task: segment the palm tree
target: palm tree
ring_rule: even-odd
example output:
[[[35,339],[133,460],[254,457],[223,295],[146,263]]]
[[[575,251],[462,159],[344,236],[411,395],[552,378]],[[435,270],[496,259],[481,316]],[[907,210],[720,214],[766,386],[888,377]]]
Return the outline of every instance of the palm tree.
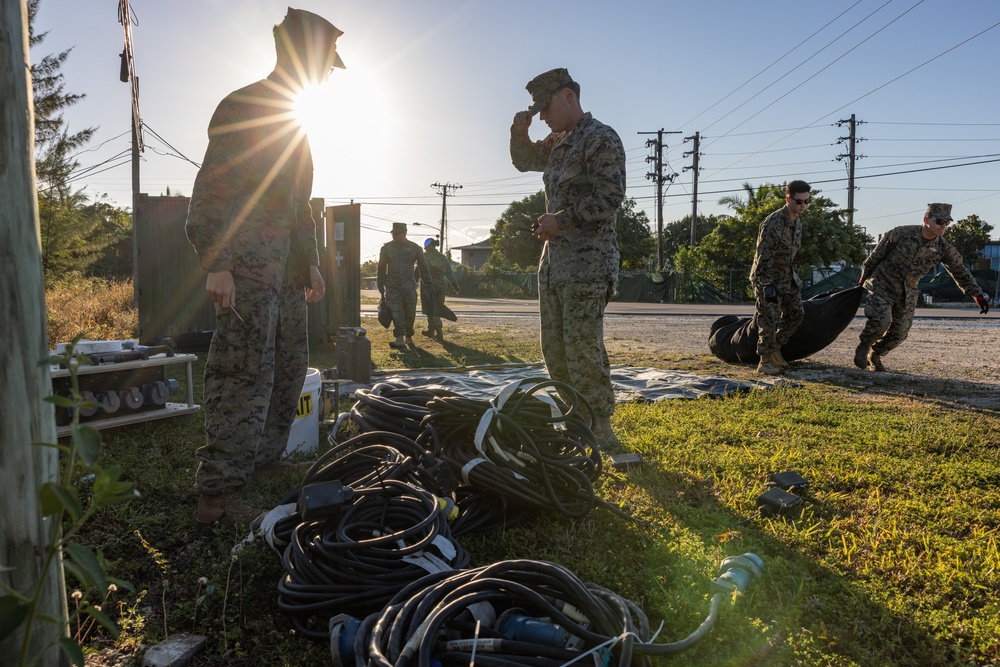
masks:
[[[729,195],[720,199],[718,203],[729,207],[734,210],[737,214],[742,214],[747,210],[756,208],[763,204],[768,197],[773,196],[779,186],[763,183],[756,189],[748,182],[743,182],[742,187],[746,195],[746,199],[736,195]]]

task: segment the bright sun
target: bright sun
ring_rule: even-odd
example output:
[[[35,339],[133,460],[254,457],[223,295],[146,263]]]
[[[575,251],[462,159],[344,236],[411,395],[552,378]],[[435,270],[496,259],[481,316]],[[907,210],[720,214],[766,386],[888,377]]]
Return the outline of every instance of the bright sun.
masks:
[[[379,183],[380,163],[384,167],[391,134],[386,91],[373,73],[348,70],[335,70],[328,82],[321,86],[308,88],[300,94],[296,103],[296,117],[307,132],[314,159],[316,178],[313,191],[315,197],[334,197],[364,195],[378,195],[383,183]]]

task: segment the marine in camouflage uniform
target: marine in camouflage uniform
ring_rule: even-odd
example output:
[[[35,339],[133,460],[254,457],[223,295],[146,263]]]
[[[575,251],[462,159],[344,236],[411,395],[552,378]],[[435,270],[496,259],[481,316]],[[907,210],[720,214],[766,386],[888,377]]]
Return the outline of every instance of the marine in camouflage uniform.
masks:
[[[624,199],[626,187],[626,158],[618,133],[581,110],[578,85],[563,67],[540,75],[526,85],[534,103],[528,110],[516,114],[511,128],[510,153],[513,164],[519,171],[542,171],[547,212],[539,218],[533,234],[545,242],[539,262],[538,279],[542,352],[550,378],[574,386],[591,404],[598,418],[594,431],[610,448],[617,444],[609,424],[616,405],[603,333],[604,312],[618,278],[619,260],[615,216]],[[552,132],[545,139],[532,142],[528,132],[532,115],[537,112]]]
[[[865,311],[867,322],[860,335],[860,341],[855,354],[854,362],[857,367],[880,371],[885,370],[880,358],[897,347],[905,340],[911,327],[918,296],[917,284],[920,278],[935,264],[941,263],[956,282],[966,296],[972,296],[984,313],[989,312],[988,299],[965,265],[958,250],[942,236],[952,218],[950,204],[933,203],[928,206],[922,225],[903,226],[895,228],[886,233],[864,263],[860,282],[869,293]]]
[[[199,493],[198,521],[211,522],[242,509],[230,495],[246,483],[256,469],[276,463],[285,449],[308,368],[307,301],[318,301],[326,290],[319,268],[315,221],[309,206],[314,171],[310,149],[302,128],[294,121],[294,98],[307,82],[324,80],[333,66],[343,66],[334,48],[340,31],[316,14],[290,8],[283,22],[273,29],[278,56],[275,70],[266,78],[229,94],[217,107],[208,129],[209,143],[202,166],[195,180],[185,231],[208,278],[206,287],[216,306],[217,324],[206,362],[204,395],[206,443],[197,452],[196,486]]]
[[[392,233],[393,240],[382,246],[378,263],[377,278],[377,288],[384,297],[393,319],[393,333],[396,338],[389,346],[396,348],[415,347],[413,340],[417,301],[417,282],[415,276],[415,268],[423,280],[430,280],[430,274],[424,257],[424,253],[420,246],[406,238],[406,224],[393,222]]]
[[[460,292],[449,258],[437,249],[438,241],[432,238],[427,238],[424,243],[424,253],[430,276],[430,282],[422,281],[420,287],[422,295],[427,302],[426,307],[430,310],[427,314],[428,324],[428,329],[422,332],[423,335],[433,338],[439,342],[443,342],[443,329],[442,320],[439,314],[445,303],[447,289],[449,284],[456,294]]]
[[[760,359],[757,371],[769,374],[778,374],[789,368],[780,351],[802,323],[804,314],[801,299],[801,280],[793,270],[793,261],[801,245],[802,231],[800,215],[809,201],[810,185],[800,180],[794,180],[786,185],[786,205],[768,216],[760,226],[750,278],[755,294],[755,306],[754,323],[758,331],[757,351]]]

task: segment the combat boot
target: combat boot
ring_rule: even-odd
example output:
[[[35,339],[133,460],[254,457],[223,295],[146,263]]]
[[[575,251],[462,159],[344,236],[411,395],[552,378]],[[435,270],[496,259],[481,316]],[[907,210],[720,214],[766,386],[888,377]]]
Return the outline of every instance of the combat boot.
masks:
[[[864,369],[868,369],[869,364],[868,357],[871,347],[865,343],[860,343],[856,349],[853,362],[857,368]]]
[[[780,375],[784,372],[780,366],[776,364],[773,358],[774,355],[763,355],[760,359],[757,369],[758,373],[770,375]]]
[[[249,526],[262,513],[261,509],[245,505],[233,496],[227,495],[200,495],[197,508],[196,519],[199,524],[210,525],[222,520],[240,526]]]
[[[886,369],[881,360],[881,355],[873,350],[871,350],[868,355],[868,369],[878,372],[884,372]]]
[[[408,335],[405,339],[405,347],[411,349],[415,349],[416,347],[415,343],[412,337]]]
[[[598,416],[594,428],[594,433],[599,449],[606,453],[612,453],[621,449],[621,444],[614,433],[611,424],[610,416]]]
[[[389,345],[391,348],[398,349],[402,350],[406,348],[406,344],[403,336],[397,336],[394,341],[390,341]]]
[[[421,331],[421,334],[426,337],[430,338],[434,338],[435,334],[433,329],[427,329],[429,330],[425,330]]]
[[[783,370],[787,370],[790,368],[790,364],[783,356],[779,350],[771,355],[771,359],[773,363]]]
[[[443,330],[441,327],[438,327],[433,337],[434,340],[439,343],[444,343]]]

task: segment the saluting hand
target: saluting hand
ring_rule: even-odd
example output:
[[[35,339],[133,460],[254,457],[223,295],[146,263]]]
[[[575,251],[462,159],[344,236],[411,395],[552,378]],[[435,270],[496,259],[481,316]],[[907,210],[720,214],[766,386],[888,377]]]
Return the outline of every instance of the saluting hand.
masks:
[[[533,114],[526,110],[515,113],[513,121],[512,130],[527,132],[532,122]]]

